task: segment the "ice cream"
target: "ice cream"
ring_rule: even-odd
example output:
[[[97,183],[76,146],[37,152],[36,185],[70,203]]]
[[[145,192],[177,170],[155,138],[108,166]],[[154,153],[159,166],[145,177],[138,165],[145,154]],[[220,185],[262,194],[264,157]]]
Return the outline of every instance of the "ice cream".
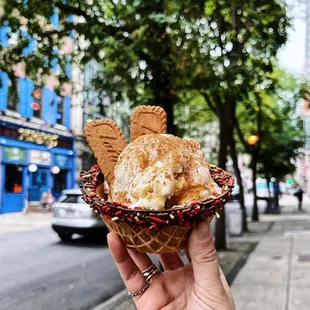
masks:
[[[201,152],[199,143],[193,140],[181,139],[172,135],[160,134],[151,134],[138,137],[125,148],[120,155],[116,164],[114,172],[114,180],[111,185],[110,200],[124,204],[132,208],[139,206],[148,209],[161,210],[175,206],[179,206],[192,201],[203,200],[209,197],[215,197],[221,194],[221,190],[210,176],[208,163],[204,161],[203,153]]]

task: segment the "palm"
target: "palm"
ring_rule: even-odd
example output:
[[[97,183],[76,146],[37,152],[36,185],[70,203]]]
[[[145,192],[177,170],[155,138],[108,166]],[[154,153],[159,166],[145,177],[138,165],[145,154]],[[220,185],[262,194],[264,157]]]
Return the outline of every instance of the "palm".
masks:
[[[208,296],[205,294],[205,290],[196,283],[194,279],[193,269],[191,264],[182,267],[175,270],[167,271],[158,275],[148,290],[139,298],[135,302],[138,310],[163,309],[167,310],[172,309],[214,309],[213,306],[216,302],[216,308],[221,309],[230,309],[229,300],[223,286],[223,291],[214,292]],[[215,294],[217,296],[215,301],[214,298]]]
[[[193,288],[193,272],[191,266],[187,265],[176,270],[166,271],[160,274],[156,277],[156,281],[154,280],[147,291],[136,301],[136,305],[139,310],[143,309],[147,310],[152,309],[198,309],[194,307],[190,307],[188,303],[188,299],[192,299],[192,295],[194,295]],[[157,296],[156,298],[152,298],[153,296]]]
[[[138,310],[177,309],[210,309],[233,310],[234,305],[230,290],[224,275],[218,264],[217,257],[213,242],[209,225],[200,224],[198,228],[193,230],[189,240],[189,251],[188,256],[191,261],[188,265],[184,264],[178,252],[167,254],[160,254],[159,257],[165,271],[161,273],[157,273],[151,278],[149,286],[143,294],[139,294],[133,298]],[[123,242],[118,235],[111,232],[108,236],[108,241],[111,253],[128,290],[132,293],[137,292],[146,285],[146,279],[141,272],[152,265],[152,261],[147,254],[140,253],[134,250],[127,249]]]

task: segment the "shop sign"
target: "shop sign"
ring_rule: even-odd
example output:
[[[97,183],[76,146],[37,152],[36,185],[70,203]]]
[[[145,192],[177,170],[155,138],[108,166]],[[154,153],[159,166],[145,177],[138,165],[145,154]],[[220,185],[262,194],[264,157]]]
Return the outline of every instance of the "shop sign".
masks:
[[[68,166],[68,157],[64,155],[57,154],[56,156],[55,154],[54,163],[55,165],[60,167],[64,168]]]
[[[25,149],[21,149],[16,147],[4,147],[4,160],[24,161],[27,161],[27,152]]]
[[[19,128],[18,131],[19,135],[18,139],[21,140],[29,142],[34,142],[34,143],[47,145],[48,148],[56,147],[58,144],[58,140],[59,136],[55,134],[50,134],[42,132],[36,130],[32,130],[23,128]]]
[[[47,152],[35,150],[30,150],[30,162],[32,163],[44,165],[50,165],[51,163],[51,154]]]

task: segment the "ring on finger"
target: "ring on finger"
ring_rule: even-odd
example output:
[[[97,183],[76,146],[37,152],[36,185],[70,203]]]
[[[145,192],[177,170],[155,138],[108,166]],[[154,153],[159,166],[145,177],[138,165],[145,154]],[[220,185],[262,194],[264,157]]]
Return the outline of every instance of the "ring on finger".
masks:
[[[148,282],[149,284],[149,282],[154,275],[160,272],[159,270],[154,263],[153,264],[144,270],[142,272],[143,276],[146,278],[146,282]]]
[[[133,293],[132,293],[128,291],[128,295],[131,297],[135,297],[139,295],[144,293],[148,288],[150,284],[148,284],[150,283],[146,281],[144,286],[139,290]]]

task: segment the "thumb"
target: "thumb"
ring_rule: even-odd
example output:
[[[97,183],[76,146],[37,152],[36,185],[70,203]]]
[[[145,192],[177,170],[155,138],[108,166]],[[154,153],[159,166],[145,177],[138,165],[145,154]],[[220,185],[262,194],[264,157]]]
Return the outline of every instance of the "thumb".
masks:
[[[216,250],[215,249],[210,226],[207,222],[201,222],[192,232],[189,241],[189,251],[191,259],[193,270],[195,282],[198,286],[207,290],[210,288],[210,290],[218,289],[222,289],[223,287],[220,276],[219,267]]]

